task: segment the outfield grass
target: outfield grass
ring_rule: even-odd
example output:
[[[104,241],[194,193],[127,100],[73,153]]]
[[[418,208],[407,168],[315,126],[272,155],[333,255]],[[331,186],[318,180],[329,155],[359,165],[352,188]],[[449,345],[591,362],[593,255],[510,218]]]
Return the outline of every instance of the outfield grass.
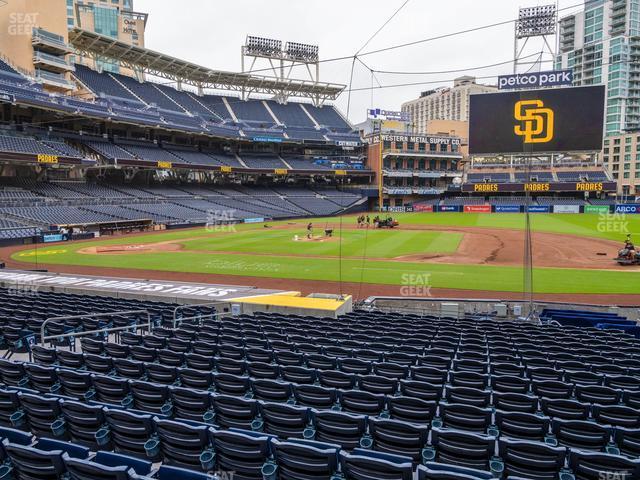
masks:
[[[305,236],[298,229],[293,230],[266,229],[244,230],[199,238],[182,242],[186,250],[222,251],[282,255],[330,256],[357,257],[367,256],[373,258],[392,258],[405,255],[431,253],[452,253],[456,251],[463,236],[459,233],[420,231],[363,230],[350,230],[344,229],[339,239],[335,237],[321,241],[293,240],[294,235]],[[318,227],[315,234],[320,234]]]
[[[239,225],[236,232],[209,232],[204,229],[180,230],[136,237],[132,236],[79,244],[62,244],[38,249],[38,262],[45,263],[250,276],[273,278],[338,281],[398,285],[411,284],[418,275],[432,287],[440,288],[522,292],[523,273],[521,268],[478,265],[452,265],[385,261],[396,256],[420,253],[450,253],[457,248],[461,238],[459,234],[427,231],[386,231],[343,230],[342,241],[310,242],[293,242],[293,234],[304,235],[307,220],[300,220],[288,230],[266,229],[261,225]],[[534,288],[537,293],[572,293],[639,294],[638,271],[610,271],[579,269],[538,268],[534,270]],[[533,230],[621,240],[626,236],[621,232],[607,231],[625,228],[630,232],[640,232],[640,218],[601,217],[597,215],[534,214]],[[524,216],[516,214],[425,214],[397,214],[400,223],[520,229],[524,227]],[[139,242],[148,243],[181,239],[186,249],[180,252],[147,253],[138,255],[92,255],[76,253],[78,249],[91,245],[129,244]],[[35,262],[35,251],[16,252],[12,257],[18,261]],[[316,230],[323,227],[327,219],[315,219]],[[223,253],[203,254],[201,250],[239,253],[231,255]],[[367,241],[367,260],[362,259],[365,237]],[[342,258],[316,258],[316,256],[336,257],[342,248]],[[356,222],[352,217],[344,217],[343,222]],[[327,220],[336,223],[336,219]]]

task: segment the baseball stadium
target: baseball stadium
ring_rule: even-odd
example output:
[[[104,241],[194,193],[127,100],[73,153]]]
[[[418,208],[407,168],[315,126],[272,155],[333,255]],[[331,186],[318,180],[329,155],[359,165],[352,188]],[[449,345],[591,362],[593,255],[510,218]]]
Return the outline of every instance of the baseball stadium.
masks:
[[[0,0],[0,480],[640,480],[640,246],[640,159],[639,0],[590,0],[515,8],[508,3],[491,14],[471,6],[462,29],[450,22],[434,37],[408,27],[427,7],[411,0],[374,9],[353,1],[363,20],[348,25],[369,40],[361,48],[346,37],[332,56],[320,56],[322,45],[290,40],[291,24],[305,25],[311,37],[332,43],[318,23],[255,0],[218,1],[214,58],[202,55],[198,38],[210,40],[212,33],[182,25],[166,54],[166,30],[184,13],[167,9],[164,1],[135,0],[151,12],[135,11],[133,0]],[[486,32],[495,34],[468,47],[485,51],[486,66],[448,64],[446,71],[403,54],[413,47],[426,56],[436,43]],[[286,39],[255,35],[233,17],[238,9]],[[242,29],[240,68],[231,69],[225,52],[238,48],[223,32]],[[489,53],[505,40],[515,42],[513,57],[501,63]],[[407,44],[384,35],[406,22]],[[400,106],[400,96],[418,88],[428,89]],[[184,0],[203,12],[212,6],[203,0]],[[444,17],[455,6],[437,5]],[[331,17],[337,33],[343,22]]]

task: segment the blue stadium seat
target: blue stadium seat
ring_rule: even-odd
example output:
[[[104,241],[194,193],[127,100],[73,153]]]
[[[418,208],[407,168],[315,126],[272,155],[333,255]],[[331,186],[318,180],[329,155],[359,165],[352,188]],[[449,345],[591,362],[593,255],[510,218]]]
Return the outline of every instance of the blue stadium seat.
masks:
[[[590,452],[572,451],[569,456],[569,465],[577,479],[592,480],[600,480],[604,478],[612,478],[631,479],[640,478],[640,459],[631,459],[618,455],[614,455]]]
[[[212,423],[214,414],[211,403],[211,395],[208,391],[196,390],[190,388],[174,387],[170,387],[170,400],[173,406],[173,413],[176,418],[184,419],[199,422]]]
[[[611,439],[612,429],[593,422],[576,420],[565,420],[554,418],[551,425],[551,430],[558,444],[575,449],[591,451],[604,451],[612,446]]]
[[[382,394],[377,394],[359,390],[340,390],[338,394],[340,407],[343,411],[356,414],[375,416],[381,415],[386,410],[386,396]]]
[[[148,462],[129,456],[102,451],[98,451],[96,455],[90,460],[80,459],[74,458],[67,455],[63,455],[63,460],[66,472],[70,480],[131,480],[150,475],[152,470],[152,464]]]
[[[240,478],[255,479],[261,479],[263,465],[270,459],[270,441],[272,437],[264,434],[254,434],[250,432],[215,430],[211,429],[209,432],[211,436],[213,448],[215,452],[214,458],[217,470],[234,472]]]
[[[495,413],[495,424],[500,434],[501,438],[504,437],[534,441],[544,441],[549,432],[550,424],[550,418],[534,414],[518,412],[506,412],[498,410]]]
[[[20,392],[18,396],[21,408],[25,415],[29,430],[35,435],[39,437],[56,437],[62,439],[68,439],[67,435],[63,428],[59,428],[61,415],[60,401],[56,398]]]
[[[632,458],[640,458],[640,428],[633,428],[617,427],[614,433],[616,446],[619,448],[621,453]]]
[[[438,416],[434,421],[434,426],[461,430],[465,430],[482,433],[486,433],[492,424],[492,410],[488,408],[482,408],[471,405],[457,404],[440,403]]]
[[[313,431],[310,412],[308,408],[290,405],[283,403],[265,403],[261,404],[260,409],[261,417],[264,424],[264,431],[269,434],[274,435],[281,439],[313,437],[315,433]]]
[[[105,413],[106,427],[100,430],[97,434],[97,439],[99,443],[105,442],[110,440],[113,444],[115,451],[119,453],[130,454],[140,458],[146,459],[147,455],[145,445],[154,430],[153,419],[152,415],[138,414],[126,411],[106,408]],[[157,460],[157,457],[151,460]]]
[[[503,468],[501,463],[494,462],[496,437],[458,430],[450,430],[433,428],[430,444],[430,451],[425,454],[424,460],[487,471],[493,471],[498,474],[502,474]]]
[[[424,400],[419,398],[400,396],[398,397],[389,397],[387,400],[388,411],[391,419],[404,421],[409,423],[430,424],[436,415],[437,409],[437,402]]]
[[[424,465],[419,465],[417,469],[417,480],[489,480],[494,478],[493,473],[479,470],[431,462],[429,462]]]
[[[213,465],[207,466],[201,464],[201,455],[210,448],[210,440],[207,426],[192,426],[184,423],[168,420],[155,419],[155,435],[145,445],[145,449],[149,458],[156,458],[160,455],[164,464],[196,470],[209,470]]]
[[[378,451],[405,456],[411,458],[415,463],[419,463],[423,457],[423,451],[427,446],[427,442],[429,434],[429,426],[425,425],[419,425],[393,420],[369,418],[369,427],[373,442],[373,448]]]
[[[133,407],[139,410],[164,415],[172,415],[172,405],[170,401],[170,394],[169,389],[166,385],[162,385],[141,381],[131,381],[130,386],[133,399]]]
[[[211,399],[214,416],[214,424],[224,428],[252,429],[259,416],[259,403],[255,400],[225,395],[213,395]],[[263,428],[259,420],[258,425],[254,428]]]
[[[277,466],[277,478],[284,480],[321,480],[332,478],[338,471],[338,453],[341,448],[337,445],[294,439],[287,441],[271,440],[271,448],[273,455],[273,460]]]
[[[338,391],[334,388],[327,388],[315,385],[299,385],[293,384],[293,392],[295,400],[298,405],[310,407],[318,409],[331,409],[338,406]]]
[[[41,439],[32,446],[19,445],[5,439],[2,443],[16,477],[21,480],[59,480],[65,471],[63,455],[67,455],[72,458],[85,459],[89,457],[89,450],[69,443],[46,439]]]
[[[89,400],[95,395],[95,391],[93,389],[93,382],[91,373],[68,369],[58,369],[57,374],[57,379],[61,386],[60,393],[66,396],[80,399]]]
[[[93,450],[110,448],[110,442],[102,444],[97,441],[96,436],[97,432],[105,425],[105,418],[103,408],[99,406],[75,401],[65,400],[60,401],[60,408],[64,422],[64,426],[71,442],[90,448]]]
[[[355,449],[351,454],[344,451],[340,451],[340,463],[342,473],[348,478],[352,478],[360,480],[379,480],[382,478],[387,478],[397,480],[413,480],[413,471],[411,458],[377,452],[361,449]]]
[[[559,478],[558,473],[563,472],[565,465],[567,450],[561,447],[553,447],[542,442],[519,440],[500,437],[498,444],[498,456],[504,464],[504,474],[508,476],[520,477],[544,480],[554,480]]]
[[[332,411],[313,411],[313,422],[315,427],[316,433],[314,440],[340,445],[343,449],[352,450],[361,446],[370,446],[370,441],[364,438],[367,431],[367,425],[365,416]]]

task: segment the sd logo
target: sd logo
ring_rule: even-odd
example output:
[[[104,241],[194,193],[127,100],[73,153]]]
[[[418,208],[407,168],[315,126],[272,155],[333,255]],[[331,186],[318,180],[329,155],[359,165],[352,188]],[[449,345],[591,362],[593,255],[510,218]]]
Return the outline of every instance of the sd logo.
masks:
[[[554,136],[554,113],[552,109],[548,108],[544,108],[544,103],[540,100],[525,100],[516,102],[514,112],[514,118],[522,123],[514,127],[514,131],[516,135],[524,137],[524,143],[546,143],[552,140]]]

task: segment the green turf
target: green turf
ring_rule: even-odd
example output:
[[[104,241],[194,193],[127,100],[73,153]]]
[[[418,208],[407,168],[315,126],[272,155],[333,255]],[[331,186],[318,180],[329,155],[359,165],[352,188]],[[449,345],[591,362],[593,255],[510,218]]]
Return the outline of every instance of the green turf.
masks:
[[[151,235],[100,240],[90,243],[96,245],[183,240],[186,251],[135,255],[88,255],[75,252],[89,244],[65,244],[37,249],[39,263],[47,263],[252,276],[276,278],[322,280],[387,284],[400,286],[427,283],[430,287],[522,292],[522,269],[518,267],[502,267],[479,265],[450,265],[384,261],[402,255],[425,253],[448,253],[456,250],[461,238],[459,234],[424,231],[373,231],[343,230],[341,246],[338,240],[323,242],[293,242],[293,234],[304,235],[307,219],[290,223],[290,230],[266,229],[261,225],[240,225],[232,232],[212,232],[205,229],[195,229],[165,232]],[[539,268],[534,270],[534,288],[537,293],[575,293],[638,294],[638,270],[620,271]],[[622,241],[626,232],[640,232],[640,217],[605,217],[593,215],[534,214],[533,219],[534,230],[603,238]],[[402,224],[427,224],[443,226],[470,226],[500,228],[524,228],[524,216],[516,214],[404,214],[396,216]],[[35,262],[35,251],[16,252],[12,258],[22,261]],[[317,234],[325,226],[327,219],[314,219]],[[235,252],[239,254],[204,254],[201,250]],[[341,220],[347,224],[355,221],[351,216]],[[361,259],[367,237],[366,260]],[[342,261],[335,258],[340,252],[342,248]],[[335,224],[340,220],[328,219]]]
[[[456,233],[419,231],[365,230],[350,230],[344,229],[340,238],[336,237],[322,241],[305,241],[303,230],[255,229],[238,231],[234,233],[220,233],[182,242],[187,250],[221,251],[286,255],[330,256],[357,257],[365,256],[375,258],[392,258],[405,255],[428,253],[451,253],[456,251],[463,235]],[[297,233],[299,240],[293,241]],[[317,228],[316,234],[322,233]]]

